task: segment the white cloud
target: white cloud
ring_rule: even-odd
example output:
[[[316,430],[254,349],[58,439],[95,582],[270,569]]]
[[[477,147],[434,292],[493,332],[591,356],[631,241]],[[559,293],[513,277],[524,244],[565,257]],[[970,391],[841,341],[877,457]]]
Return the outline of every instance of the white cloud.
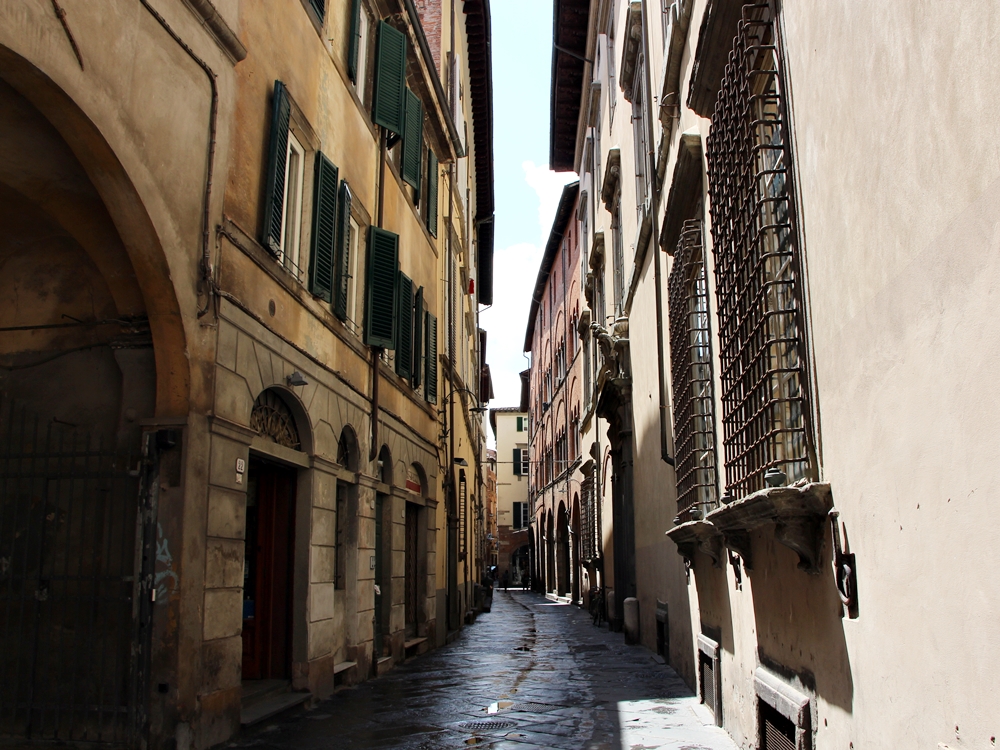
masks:
[[[528,368],[531,363],[523,351],[523,346],[532,294],[544,248],[564,185],[577,178],[573,174],[551,172],[548,168],[526,160],[522,165],[525,177],[525,189],[534,190],[538,200],[538,241],[518,243],[496,251],[494,259],[494,305],[480,314],[481,325],[488,331],[487,360],[491,368],[495,396],[491,407],[517,406],[520,399],[520,372]],[[487,429],[489,445],[495,447],[492,431]]]

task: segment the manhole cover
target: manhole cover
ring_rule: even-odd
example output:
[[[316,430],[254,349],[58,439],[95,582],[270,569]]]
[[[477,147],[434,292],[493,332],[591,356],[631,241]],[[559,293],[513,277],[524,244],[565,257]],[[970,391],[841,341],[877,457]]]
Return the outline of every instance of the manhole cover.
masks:
[[[555,710],[560,707],[558,706],[538,703],[526,702],[524,703],[516,703],[510,706],[508,710],[515,711],[537,713]]]
[[[463,729],[471,731],[489,732],[503,730],[513,728],[517,726],[516,721],[504,720],[485,720],[481,721],[469,721],[460,723],[458,726]]]

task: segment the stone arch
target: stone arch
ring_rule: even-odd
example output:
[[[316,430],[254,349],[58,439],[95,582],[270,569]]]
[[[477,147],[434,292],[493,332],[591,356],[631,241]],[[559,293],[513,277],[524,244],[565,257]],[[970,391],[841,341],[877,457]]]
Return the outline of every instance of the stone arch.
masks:
[[[581,514],[579,494],[574,493],[570,526],[571,532],[572,550],[571,554],[572,562],[572,590],[571,594],[573,601],[578,602],[582,601],[583,583],[583,569],[581,557]]]
[[[408,481],[414,481],[419,485],[419,490],[416,490],[421,497],[428,497],[429,489],[429,485],[426,471],[420,462],[413,461],[409,465],[416,479],[410,480],[408,474]]]
[[[282,407],[287,410],[287,417],[293,421],[298,444],[294,449],[310,455],[313,453],[313,441],[311,425],[307,411],[298,396],[289,389],[278,385],[263,389],[257,396],[251,408],[249,421],[250,427],[263,436],[268,437],[285,447],[293,447],[278,440],[266,430],[283,428],[281,422],[286,416],[282,412]],[[260,420],[272,417],[277,423],[269,427]]]
[[[163,250],[164,241],[150,213],[168,213],[159,194],[145,201],[119,157],[119,152],[80,105],[42,70],[6,46],[0,45],[0,98],[4,115],[0,119],[0,148],[19,154],[19,159],[0,159],[0,183],[19,193],[82,249],[101,276],[112,281],[108,290],[118,318],[143,319],[153,344],[155,381],[152,409],[157,417],[185,416],[191,408],[191,385],[188,344],[174,277]],[[192,290],[190,302],[192,315],[197,303]]]
[[[352,426],[348,424],[342,428],[338,442],[337,463],[351,471],[356,472],[360,470],[360,462],[361,452],[359,443],[356,432]]]
[[[379,481],[391,487],[394,485],[394,470],[392,454],[387,444],[383,444],[378,454],[376,466]]]
[[[555,575],[556,551],[553,514],[551,508],[546,513],[546,539],[545,550],[546,554],[545,577],[545,588],[546,592],[554,591],[557,585]]]
[[[571,560],[570,551],[569,524],[566,506],[564,502],[560,501],[557,512],[557,525],[556,534],[557,556],[556,564],[557,578],[557,592],[561,597],[569,594],[571,577],[570,566]]]

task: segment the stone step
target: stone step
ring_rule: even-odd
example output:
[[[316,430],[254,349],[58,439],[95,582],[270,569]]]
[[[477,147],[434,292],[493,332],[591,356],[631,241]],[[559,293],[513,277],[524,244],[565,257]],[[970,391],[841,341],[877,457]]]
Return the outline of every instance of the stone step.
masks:
[[[242,685],[242,696],[241,707],[245,709],[270,696],[290,692],[291,684],[289,680],[273,679],[269,680],[243,680]]]
[[[304,703],[312,697],[310,692],[285,692],[281,693],[270,694],[258,700],[251,705],[242,709],[240,718],[242,726],[251,726]]]

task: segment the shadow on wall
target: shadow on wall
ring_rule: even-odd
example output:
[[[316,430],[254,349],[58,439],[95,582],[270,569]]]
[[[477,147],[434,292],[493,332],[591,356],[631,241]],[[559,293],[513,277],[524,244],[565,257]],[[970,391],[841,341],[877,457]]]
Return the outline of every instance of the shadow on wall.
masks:
[[[797,569],[798,557],[792,550],[775,541],[773,529],[766,528],[752,534],[754,567],[749,573],[752,585],[760,664],[790,682],[797,682],[807,690],[849,713],[853,712],[854,685],[842,619],[843,610],[834,575],[832,563],[833,540],[830,525],[826,523],[823,552],[819,575],[811,575]]]
[[[658,424],[655,420],[647,422],[635,447],[634,475],[635,499],[639,501],[634,510],[636,541],[636,563],[640,604],[640,636],[643,644],[655,650],[656,642],[651,639],[660,627],[663,631],[660,637],[665,651],[662,655],[693,691],[697,688],[697,673],[694,659],[695,635],[692,631],[692,618],[687,578],[682,557],[678,555],[676,546],[665,536],[677,511],[673,469],[661,459]],[[642,544],[643,534],[653,539],[653,544]],[[657,611],[662,599],[666,606]],[[725,611],[728,623],[728,598]]]

